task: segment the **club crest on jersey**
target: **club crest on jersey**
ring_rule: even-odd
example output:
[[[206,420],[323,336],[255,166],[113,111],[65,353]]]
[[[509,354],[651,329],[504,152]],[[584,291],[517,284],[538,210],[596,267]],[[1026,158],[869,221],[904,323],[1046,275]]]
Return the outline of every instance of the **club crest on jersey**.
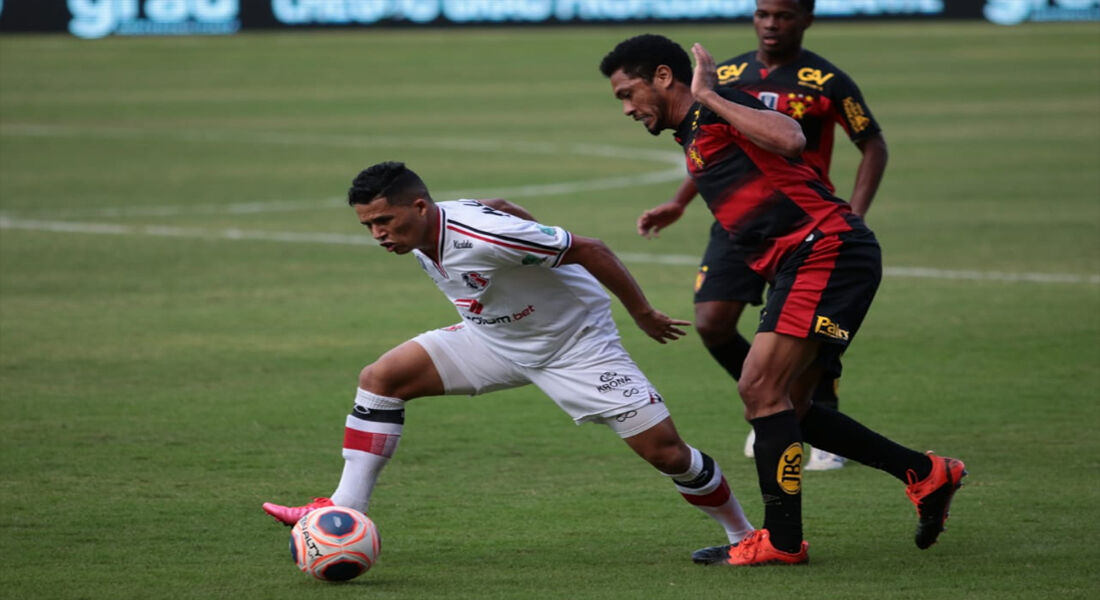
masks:
[[[462,278],[466,285],[471,288],[477,290],[482,290],[489,286],[490,281],[479,273],[475,272],[470,272],[468,273],[463,273]]]
[[[810,96],[801,94],[789,93],[787,100],[787,108],[786,113],[794,119],[801,119],[809,111],[813,104],[813,96]]]
[[[706,166],[703,158],[697,147],[693,141],[687,150],[687,156],[691,164],[694,168],[694,170],[701,170]]]

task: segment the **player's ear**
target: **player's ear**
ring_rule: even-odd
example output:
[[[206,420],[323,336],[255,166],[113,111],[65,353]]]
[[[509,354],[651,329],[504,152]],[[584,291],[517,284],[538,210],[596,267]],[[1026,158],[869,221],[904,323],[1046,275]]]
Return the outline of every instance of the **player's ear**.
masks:
[[[418,216],[423,216],[427,213],[430,208],[430,203],[423,198],[418,197],[414,200],[413,205],[417,212]]]
[[[659,65],[654,72],[653,81],[657,87],[666,89],[672,86],[675,81],[671,68],[666,65]]]

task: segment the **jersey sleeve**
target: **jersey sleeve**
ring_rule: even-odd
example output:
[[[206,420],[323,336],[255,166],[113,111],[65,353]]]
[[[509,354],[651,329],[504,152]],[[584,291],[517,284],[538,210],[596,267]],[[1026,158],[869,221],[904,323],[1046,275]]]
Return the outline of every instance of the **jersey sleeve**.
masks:
[[[715,90],[721,97],[732,102],[752,108],[757,109],[764,109],[771,110],[756,97],[738,88],[722,86]]]
[[[527,220],[491,208],[474,201],[461,201],[466,205],[481,209],[477,225],[463,225],[457,231],[481,241],[482,257],[499,267],[524,266],[539,266],[550,268],[559,266],[566,252],[572,246],[572,234],[565,229]]]
[[[834,107],[834,118],[845,130],[852,141],[857,141],[874,135],[880,132],[881,128],[875,120],[858,87],[855,83],[847,74],[840,72],[829,89],[829,95]]]
[[[755,109],[772,110],[754,96],[740,89],[731,87],[719,87],[715,90],[721,97],[734,103]],[[699,120],[699,125],[709,125],[710,132],[715,134],[715,126],[724,131],[723,135],[735,139],[746,139],[742,133],[713,111],[703,108]]]

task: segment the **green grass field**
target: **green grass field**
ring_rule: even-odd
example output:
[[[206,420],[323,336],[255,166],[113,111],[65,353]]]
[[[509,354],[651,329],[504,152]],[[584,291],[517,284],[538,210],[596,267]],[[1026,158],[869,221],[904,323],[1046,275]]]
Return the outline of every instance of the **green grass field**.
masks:
[[[704,569],[688,562],[691,549],[722,542],[721,532],[602,426],[576,427],[533,387],[476,398],[428,398],[411,403],[402,447],[383,475],[371,509],[385,539],[381,562],[368,575],[347,585],[323,585],[296,571],[287,552],[287,531],[259,511],[263,500],[297,503],[331,492],[339,476],[342,429],[361,366],[414,334],[458,319],[411,258],[387,256],[375,249],[340,197],[357,171],[379,160],[402,159],[424,176],[439,198],[503,196],[525,205],[543,221],[604,239],[623,254],[657,307],[685,319],[691,315],[691,286],[710,217],[701,205],[655,242],[633,234],[636,215],[671,195],[683,166],[671,136],[653,139],[623,115],[595,65],[617,41],[657,29],[685,44],[700,40],[722,59],[756,45],[749,25],[674,27],[438,31],[355,31],[167,39],[0,37],[0,597],[16,599],[547,598],[1090,598],[1099,595],[1100,451],[1100,25],[848,24],[820,22],[808,33],[808,44],[856,77],[887,136],[892,160],[869,221],[884,246],[887,273],[875,306],[846,359],[842,409],[905,444],[965,458],[971,473],[939,544],[923,553],[912,544],[913,510],[896,480],[866,467],[806,475],[804,511],[812,562],[807,568]],[[667,347],[652,343],[615,307],[626,344],[665,396],[686,440],[717,457],[754,523],[763,519],[753,466],[740,455],[746,426],[735,390],[693,336]],[[842,196],[849,193],[857,151],[841,141],[833,175]]]

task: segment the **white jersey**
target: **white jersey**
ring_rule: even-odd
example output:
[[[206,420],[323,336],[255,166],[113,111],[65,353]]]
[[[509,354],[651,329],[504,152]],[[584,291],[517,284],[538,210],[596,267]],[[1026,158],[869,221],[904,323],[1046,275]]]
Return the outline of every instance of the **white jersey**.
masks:
[[[560,265],[572,242],[572,235],[562,228],[543,225],[494,210],[474,200],[438,202],[439,222],[437,246],[439,264],[417,249],[413,251],[421,266],[453,304],[464,321],[505,359],[530,367],[543,365],[573,345],[576,336],[587,326],[604,325],[611,322],[609,297],[596,279],[580,265]]]

